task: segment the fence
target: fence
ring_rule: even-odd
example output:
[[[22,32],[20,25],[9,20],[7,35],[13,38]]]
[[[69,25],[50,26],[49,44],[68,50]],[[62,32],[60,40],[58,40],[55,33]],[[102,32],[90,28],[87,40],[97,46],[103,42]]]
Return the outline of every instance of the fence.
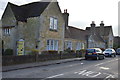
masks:
[[[18,64],[27,63],[41,61],[55,60],[63,59],[72,58],[83,57],[81,55],[83,54],[80,53],[74,53],[70,54],[49,54],[35,55],[29,55],[15,56],[2,56],[2,65],[5,66]]]

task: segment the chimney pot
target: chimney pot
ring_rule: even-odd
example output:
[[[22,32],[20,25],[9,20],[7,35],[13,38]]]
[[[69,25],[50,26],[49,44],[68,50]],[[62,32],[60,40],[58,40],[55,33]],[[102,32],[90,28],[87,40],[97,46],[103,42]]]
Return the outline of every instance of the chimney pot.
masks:
[[[67,14],[67,10],[66,8],[66,12]]]
[[[103,21],[100,22],[103,23]]]
[[[65,14],[65,10],[64,8],[64,12]]]
[[[95,21],[92,21],[92,24],[95,24]]]

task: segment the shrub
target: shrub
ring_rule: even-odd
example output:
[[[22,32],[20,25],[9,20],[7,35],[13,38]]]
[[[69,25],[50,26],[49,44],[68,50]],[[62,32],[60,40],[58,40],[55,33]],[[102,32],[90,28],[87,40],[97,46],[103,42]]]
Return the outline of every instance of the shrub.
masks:
[[[86,52],[86,49],[82,49],[80,50],[81,56],[82,57],[84,57]]]
[[[67,54],[71,54],[75,53],[75,51],[70,49],[69,47],[68,49],[64,50],[64,53]]]
[[[26,53],[26,55],[36,55],[32,52],[28,52],[30,53]]]
[[[58,51],[53,50],[49,50],[48,53],[51,54],[58,54]]]
[[[13,49],[6,49],[3,55],[13,55]]]
[[[41,54],[58,54],[58,51],[53,50],[50,50],[46,51],[42,51]]]

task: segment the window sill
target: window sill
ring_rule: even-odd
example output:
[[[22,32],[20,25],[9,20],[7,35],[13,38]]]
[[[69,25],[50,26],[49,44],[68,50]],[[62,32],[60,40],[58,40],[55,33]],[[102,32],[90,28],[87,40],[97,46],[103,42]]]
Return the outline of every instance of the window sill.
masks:
[[[10,34],[4,34],[6,35],[2,35],[5,36],[10,36]]]
[[[58,32],[58,30],[52,29],[48,29],[51,31]]]

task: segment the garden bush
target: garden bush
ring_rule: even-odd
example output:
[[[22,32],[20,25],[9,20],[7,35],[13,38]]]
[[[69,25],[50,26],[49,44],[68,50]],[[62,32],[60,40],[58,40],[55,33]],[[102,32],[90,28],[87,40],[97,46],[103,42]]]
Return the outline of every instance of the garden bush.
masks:
[[[3,55],[13,55],[13,49],[6,49]]]

